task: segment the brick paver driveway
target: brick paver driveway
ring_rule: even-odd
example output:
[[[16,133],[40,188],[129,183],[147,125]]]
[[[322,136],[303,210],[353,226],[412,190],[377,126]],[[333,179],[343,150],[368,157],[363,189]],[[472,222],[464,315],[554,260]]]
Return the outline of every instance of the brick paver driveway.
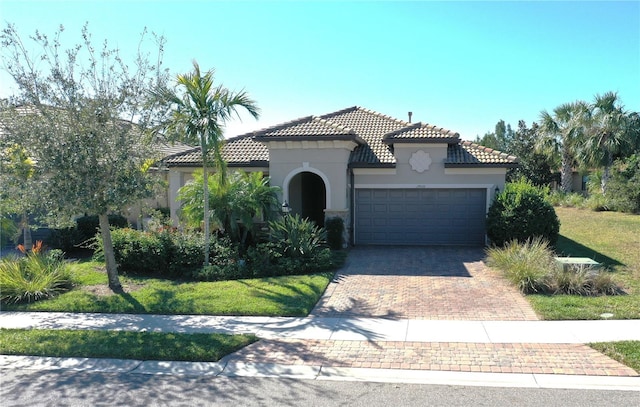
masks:
[[[522,295],[496,272],[486,267],[483,262],[485,256],[482,248],[433,247],[357,247],[350,252],[347,264],[335,277],[311,315],[329,317],[382,317],[416,319],[472,320],[537,320],[536,315]]]
[[[332,317],[380,317],[396,319],[501,320],[537,320],[536,315],[522,295],[494,271],[483,264],[484,252],[479,248],[425,247],[359,247],[351,250],[346,266],[338,273],[311,314],[315,318]],[[245,362],[336,367],[449,371],[505,373],[537,373],[614,376],[638,376],[635,371],[581,344],[404,342],[392,341],[265,339],[248,346],[234,354],[228,359]]]

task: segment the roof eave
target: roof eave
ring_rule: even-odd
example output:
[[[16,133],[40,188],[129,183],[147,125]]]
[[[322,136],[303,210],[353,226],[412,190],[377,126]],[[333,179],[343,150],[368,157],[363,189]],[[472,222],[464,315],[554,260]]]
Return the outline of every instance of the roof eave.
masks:
[[[444,143],[449,144],[458,144],[459,140],[457,137],[442,137],[440,138],[383,138],[382,142],[387,145],[400,144],[440,144]]]
[[[329,136],[321,134],[315,135],[302,135],[298,136],[294,135],[290,136],[254,136],[253,139],[258,142],[283,141],[354,141],[359,144],[363,144],[364,142],[361,138],[354,134],[334,135]]]
[[[396,167],[396,163],[375,163],[357,162],[353,162],[348,164],[348,168],[394,168]]]
[[[519,163],[449,163],[445,162],[445,168],[515,168],[519,167]]]

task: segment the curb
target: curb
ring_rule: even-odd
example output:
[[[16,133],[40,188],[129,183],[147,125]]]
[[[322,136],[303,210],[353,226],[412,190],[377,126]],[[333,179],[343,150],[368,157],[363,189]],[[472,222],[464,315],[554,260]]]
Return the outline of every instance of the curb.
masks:
[[[640,391],[640,377],[532,374],[462,372],[391,369],[374,369],[272,364],[267,363],[221,362],[140,361],[134,360],[88,358],[70,358],[0,355],[0,369],[18,369],[48,371],[59,370],[112,373],[127,373],[153,375],[215,376],[228,377],[275,377],[305,380],[356,381],[415,384],[467,386],[530,388],[602,390],[615,391]]]

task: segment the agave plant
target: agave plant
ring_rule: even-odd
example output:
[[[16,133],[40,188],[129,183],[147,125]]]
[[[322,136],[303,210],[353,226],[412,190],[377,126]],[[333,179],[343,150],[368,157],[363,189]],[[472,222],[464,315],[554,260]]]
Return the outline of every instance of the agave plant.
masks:
[[[297,215],[285,216],[277,220],[269,221],[270,235],[270,241],[279,246],[284,256],[292,258],[310,257],[318,250],[324,247],[326,240],[326,233],[324,229],[317,226],[312,222]]]

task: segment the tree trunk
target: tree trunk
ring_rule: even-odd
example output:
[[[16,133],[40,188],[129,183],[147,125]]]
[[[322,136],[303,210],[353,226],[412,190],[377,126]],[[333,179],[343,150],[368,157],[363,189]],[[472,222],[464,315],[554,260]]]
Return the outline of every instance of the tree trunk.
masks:
[[[572,175],[571,156],[564,150],[562,154],[561,173],[561,190],[566,193],[571,192],[572,186]]]
[[[22,218],[23,240],[23,245],[26,251],[28,252],[32,250],[33,246],[31,231],[30,227],[29,226],[29,218],[27,213],[22,214]]]
[[[123,292],[123,288],[119,280],[112,239],[111,238],[111,231],[109,225],[107,212],[99,215],[99,222],[101,234],[103,241],[103,249],[105,258],[108,280],[108,284],[111,290],[117,293]]]
[[[208,177],[207,168],[205,160],[203,154],[203,182],[204,204],[204,261],[203,265],[205,266],[209,265],[209,257],[210,235],[210,227],[209,204],[209,200]]]
[[[604,167],[603,173],[601,179],[601,190],[603,195],[606,195],[607,185],[611,177],[610,173],[610,169],[613,164],[612,161],[611,155],[609,152],[607,155],[607,163]]]

